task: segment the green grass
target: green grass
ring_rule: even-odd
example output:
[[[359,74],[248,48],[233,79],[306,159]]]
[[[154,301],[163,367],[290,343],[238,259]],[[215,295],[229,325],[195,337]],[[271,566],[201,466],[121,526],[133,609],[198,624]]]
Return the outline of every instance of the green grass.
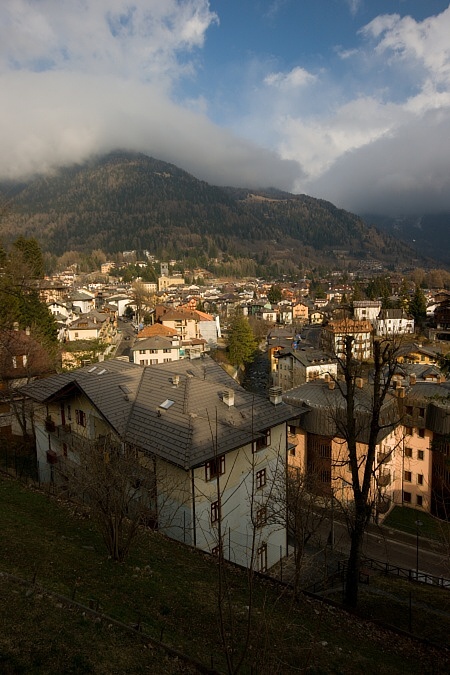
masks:
[[[369,578],[369,585],[361,584],[359,594],[358,613],[363,616],[407,632],[411,631],[420,637],[450,649],[450,592],[430,585],[412,583],[402,579],[393,579],[380,573],[372,573]],[[342,594],[341,589],[330,595],[335,601],[340,601]]]
[[[93,523],[82,510],[8,479],[0,479],[0,523],[2,539],[0,550],[0,571],[38,582],[34,590],[0,577],[0,671],[7,673],[173,673],[194,671],[144,640],[103,620],[98,622],[75,607],[67,607],[48,592],[65,595],[87,605],[91,599],[99,603],[99,611],[128,625],[140,622],[145,633],[168,644],[205,664],[226,673],[226,665],[219,635],[218,606],[218,565],[210,557],[167,539],[157,533],[144,532],[125,564],[118,564],[109,559]],[[302,597],[298,603],[271,581],[257,580],[254,587],[254,618],[242,673],[256,672],[271,675],[299,672],[318,673],[433,673],[445,672],[445,656],[440,657],[438,651],[371,627],[335,608]],[[227,572],[227,603],[232,619],[227,625],[227,638],[238,654],[244,641],[249,593],[247,573],[231,566]]]
[[[411,534],[416,535],[419,527],[419,535],[445,543],[450,541],[450,523],[434,518],[431,514],[415,509],[409,507],[395,506],[384,521],[382,525]],[[421,523],[418,527],[417,520]]]

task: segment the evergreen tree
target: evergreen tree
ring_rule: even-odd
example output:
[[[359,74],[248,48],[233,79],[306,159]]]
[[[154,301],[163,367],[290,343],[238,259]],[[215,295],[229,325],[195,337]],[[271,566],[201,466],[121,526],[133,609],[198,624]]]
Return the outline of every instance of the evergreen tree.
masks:
[[[45,303],[41,302],[36,285],[35,277],[43,271],[43,264],[41,251],[36,241],[20,237],[13,245],[12,250],[5,257],[3,273],[0,277],[0,327],[9,330],[15,325],[22,329],[30,328],[35,339],[47,348],[52,350],[57,344],[57,329],[53,315],[49,312]]]
[[[268,293],[268,299],[271,304],[275,304],[279,302],[282,298],[282,294],[281,290],[279,286],[274,284],[275,285],[272,285]]]
[[[416,284],[414,293],[409,304],[409,312],[413,317],[417,325],[422,326],[426,318],[426,299],[423,291],[418,284],[417,286]]]
[[[229,359],[232,364],[237,366],[249,364],[254,360],[257,344],[250,325],[248,319],[241,314],[236,313],[230,324],[227,343]]]
[[[23,261],[30,271],[30,278],[44,278],[44,265],[42,251],[37,241],[33,238],[27,239],[21,235],[13,244],[13,247],[16,252],[20,252]]]

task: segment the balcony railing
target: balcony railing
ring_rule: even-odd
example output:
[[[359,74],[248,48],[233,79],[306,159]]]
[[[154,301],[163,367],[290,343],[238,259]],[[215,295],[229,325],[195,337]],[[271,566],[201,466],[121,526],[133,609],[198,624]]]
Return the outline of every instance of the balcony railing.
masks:
[[[381,487],[387,487],[391,482],[391,476],[390,472],[385,472],[387,473],[380,474],[377,478],[378,485]]]

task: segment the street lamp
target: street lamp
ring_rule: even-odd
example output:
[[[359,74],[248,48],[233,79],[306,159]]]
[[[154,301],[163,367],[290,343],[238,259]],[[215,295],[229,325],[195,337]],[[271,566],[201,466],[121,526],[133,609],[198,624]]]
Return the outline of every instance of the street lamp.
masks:
[[[419,562],[419,529],[423,524],[423,522],[419,520],[415,520],[416,528],[416,580],[418,580]]]

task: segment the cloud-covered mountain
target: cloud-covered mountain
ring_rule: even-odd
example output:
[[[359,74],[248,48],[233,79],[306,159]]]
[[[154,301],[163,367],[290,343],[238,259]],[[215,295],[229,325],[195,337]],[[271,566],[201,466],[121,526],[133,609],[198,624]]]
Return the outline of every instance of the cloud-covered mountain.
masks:
[[[63,169],[52,175],[37,177],[28,182],[3,184],[2,189],[8,208],[0,227],[0,234],[5,241],[20,234],[36,237],[46,251],[58,254],[71,250],[88,252],[97,249],[112,253],[130,249],[149,250],[156,254],[180,258],[188,256],[232,256],[251,258],[264,266],[275,263],[289,271],[321,264],[340,264],[343,256],[357,260],[372,258],[396,265],[402,262],[411,262],[413,249],[367,225],[357,216],[337,208],[331,203],[304,195],[295,195],[274,189],[223,188],[210,185],[175,166],[137,153],[115,152],[83,164]]]

